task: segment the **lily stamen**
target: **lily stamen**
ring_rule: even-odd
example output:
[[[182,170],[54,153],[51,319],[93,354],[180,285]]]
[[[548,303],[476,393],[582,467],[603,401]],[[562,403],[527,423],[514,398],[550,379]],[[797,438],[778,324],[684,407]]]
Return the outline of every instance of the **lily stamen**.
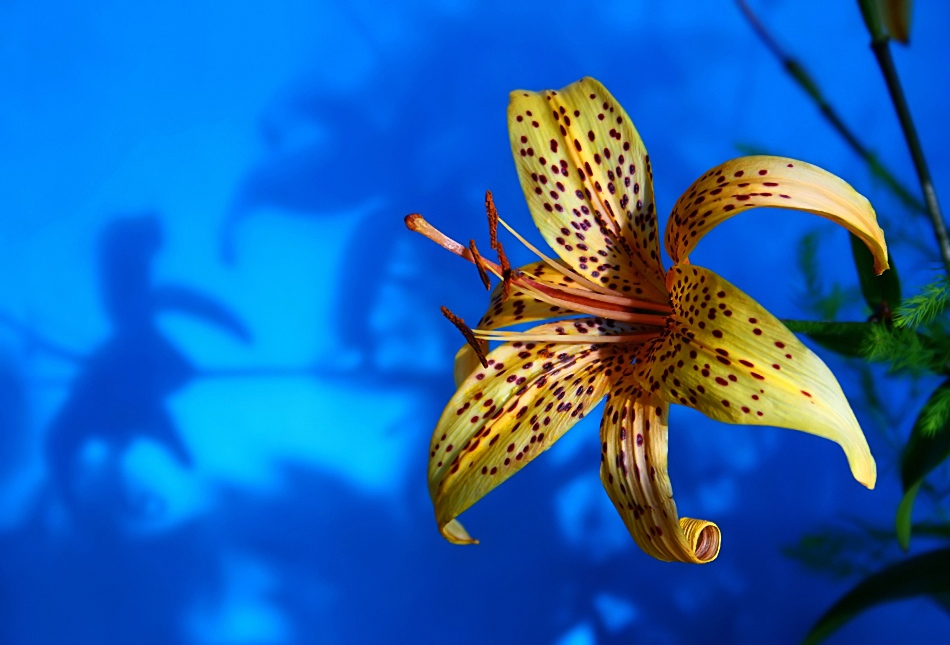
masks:
[[[495,245],[502,271],[503,301],[509,299],[512,275],[512,270],[509,262],[504,252],[502,244],[496,239],[495,241]]]
[[[593,282],[574,272],[553,260],[539,250],[502,219],[496,215],[499,222],[528,249],[542,260],[553,269],[562,275],[596,292],[607,295],[615,294],[616,292]]]
[[[460,331],[467,342],[471,346],[483,367],[488,367],[488,362],[482,347],[472,329],[465,324],[463,319],[453,313],[446,307],[442,305],[441,310],[442,314]]]
[[[601,293],[605,289],[596,285],[600,292],[587,292],[578,288],[542,285],[524,274],[511,276],[511,283],[523,288],[542,301],[579,312],[626,322],[633,322],[661,326],[665,325],[665,317],[635,313],[638,308],[667,314],[671,311],[668,306],[653,301],[639,300],[620,295],[615,292]],[[479,255],[477,259],[472,250],[453,240],[431,225],[419,214],[410,214],[404,219],[408,229],[419,233],[460,257],[481,266],[501,279],[505,278],[505,271],[503,267]],[[503,225],[532,250],[562,274],[582,284],[587,281],[545,257],[499,218]]]
[[[498,250],[501,245],[497,238],[497,227],[499,222],[527,248],[541,259],[549,266],[562,275],[599,293],[610,293],[610,290],[590,281],[551,259],[541,252],[518,233],[509,225],[501,219],[494,204],[493,196],[490,190],[486,192],[486,210],[488,219],[491,244],[493,249]]]
[[[490,244],[493,249],[498,250],[499,243],[497,237],[497,226],[499,219],[498,213],[493,201],[493,196],[490,190],[487,190],[485,199],[486,209],[489,224],[490,238]]]
[[[491,289],[491,283],[487,273],[484,260],[478,250],[473,238],[470,242],[469,249],[473,258],[473,262],[478,270],[479,275],[487,291]]]

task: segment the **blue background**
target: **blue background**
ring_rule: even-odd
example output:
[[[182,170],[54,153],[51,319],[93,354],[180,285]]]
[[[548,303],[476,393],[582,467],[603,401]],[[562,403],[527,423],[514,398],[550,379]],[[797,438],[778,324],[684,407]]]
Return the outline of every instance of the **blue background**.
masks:
[[[402,228],[402,216],[416,210],[457,239],[484,238],[483,193],[492,188],[502,215],[537,243],[508,150],[505,110],[510,90],[559,88],[587,74],[600,79],[631,114],[652,156],[661,225],[677,196],[699,174],[749,146],[814,162],[846,178],[877,205],[907,288],[927,282],[937,268],[926,223],[899,207],[822,119],[728,2],[518,2],[503,0],[194,2],[130,3],[2,0],[0,15],[0,641],[14,644],[500,642],[562,643],[795,642],[854,579],[829,579],[782,555],[781,549],[829,523],[855,521],[889,527],[899,496],[894,449],[910,427],[916,391],[894,382],[878,383],[894,415],[889,423],[866,413],[853,369],[827,356],[856,407],[879,463],[879,486],[871,493],[854,481],[837,446],[801,433],[718,424],[677,406],[672,413],[670,463],[677,502],[684,514],[716,520],[725,535],[719,560],[702,567],[659,563],[637,550],[600,486],[596,413],[462,518],[481,546],[452,547],[436,531],[424,478],[429,435],[452,390],[451,359],[461,339],[438,312],[440,304],[475,320],[488,300],[470,266]],[[910,186],[913,171],[855,2],[760,0],[755,6],[783,43],[800,56],[850,123]],[[782,318],[808,317],[795,253],[802,234],[819,231],[822,281],[847,288],[846,319],[863,319],[845,232],[812,216],[760,210],[722,225],[699,246],[692,261],[721,273]],[[948,6],[935,0],[916,3],[912,48],[895,53],[940,193],[950,196],[950,138],[945,124]],[[831,642],[944,642],[950,623],[935,605],[919,599],[877,609],[843,629]],[[532,256],[508,242],[513,262]]]

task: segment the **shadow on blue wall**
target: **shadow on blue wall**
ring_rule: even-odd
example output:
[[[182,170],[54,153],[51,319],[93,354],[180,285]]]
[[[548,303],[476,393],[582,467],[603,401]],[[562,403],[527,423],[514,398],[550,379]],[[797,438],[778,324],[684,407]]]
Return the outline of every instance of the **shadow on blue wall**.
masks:
[[[437,533],[425,482],[427,435],[452,392],[450,357],[462,341],[437,312],[442,304],[476,319],[487,298],[472,267],[404,231],[402,216],[419,211],[458,240],[486,237],[482,203],[485,189],[492,189],[504,217],[529,221],[509,153],[504,114],[508,91],[518,87],[558,87],[589,72],[611,87],[640,82],[642,58],[650,58],[649,88],[681,85],[676,53],[685,46],[645,29],[634,39],[601,15],[576,20],[568,4],[556,15],[506,2],[497,19],[419,15],[419,40],[410,48],[375,46],[372,72],[346,89],[331,90],[310,78],[299,79],[262,114],[258,135],[263,151],[234,187],[221,224],[219,246],[204,251],[235,268],[242,267],[241,243],[251,218],[300,218],[323,226],[323,250],[344,246],[339,266],[323,267],[335,277],[329,318],[311,333],[339,340],[330,357],[299,356],[299,368],[201,368],[156,324],[159,314],[180,313],[246,345],[258,337],[232,306],[192,287],[159,282],[155,268],[163,243],[163,219],[155,213],[116,217],[98,235],[98,289],[110,330],[93,349],[66,348],[0,310],[0,324],[19,339],[9,360],[0,360],[0,486],[30,466],[31,445],[43,456],[42,474],[15,522],[0,531],[0,642],[21,645],[60,644],[473,642],[622,643],[669,643],[697,634],[718,642],[760,642],[763,624],[793,641],[815,601],[802,592],[775,609],[758,587],[787,577],[794,568],[756,540],[760,520],[806,506],[785,476],[814,454],[798,442],[783,456],[794,465],[756,480],[781,500],[747,493],[741,520],[724,512],[730,544],[714,566],[688,569],[654,562],[636,552],[598,481],[599,447],[593,417],[579,430],[589,447],[556,448],[465,515],[484,544],[476,549],[452,548]],[[410,438],[405,479],[391,481],[384,491],[372,490],[330,468],[283,454],[274,485],[203,479],[201,460],[193,457],[170,400],[203,380],[222,376],[265,379],[289,374],[358,391],[406,391],[416,400],[386,431]],[[186,518],[160,525],[169,510],[161,495],[132,485],[122,463],[129,449],[148,440],[204,487],[208,505]],[[75,375],[44,428],[34,419],[38,386],[16,356],[38,354],[74,368]],[[686,186],[695,165],[688,147],[646,137],[651,150]],[[371,403],[351,411],[352,423],[312,428],[314,443],[343,432],[358,452],[363,422],[378,412]],[[650,118],[672,132],[679,127],[683,108],[673,104]],[[706,473],[741,469],[717,462],[723,449],[707,442]],[[523,249],[511,248],[514,265],[533,260]],[[438,347],[436,360],[426,360],[424,347]],[[794,510],[790,526],[813,511]]]

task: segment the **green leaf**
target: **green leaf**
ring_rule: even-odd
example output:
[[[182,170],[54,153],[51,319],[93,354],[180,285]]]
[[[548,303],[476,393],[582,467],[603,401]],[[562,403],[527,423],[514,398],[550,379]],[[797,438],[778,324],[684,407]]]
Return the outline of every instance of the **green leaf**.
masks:
[[[866,578],[844,596],[821,617],[803,641],[805,645],[814,645],[821,642],[860,613],[879,604],[928,594],[939,595],[950,593],[950,548],[935,551],[911,558],[890,566]]]
[[[851,233],[850,237],[853,257],[858,274],[862,295],[875,316],[882,318],[888,318],[890,312],[896,311],[901,303],[901,290],[898,276],[893,257],[889,258],[891,268],[877,276],[874,271],[874,258],[867,246],[856,236]]]
[[[904,496],[899,506],[895,522],[899,541],[903,549],[908,549],[911,533],[911,518],[913,506],[917,493],[926,476],[946,460],[950,455],[950,378],[937,388],[922,409],[915,423],[902,455],[901,466],[901,479],[904,492]],[[935,426],[939,420],[939,426]]]
[[[791,331],[804,334],[823,347],[849,357],[861,357],[872,327],[876,323],[852,322],[824,322],[816,321],[784,320],[783,322]]]

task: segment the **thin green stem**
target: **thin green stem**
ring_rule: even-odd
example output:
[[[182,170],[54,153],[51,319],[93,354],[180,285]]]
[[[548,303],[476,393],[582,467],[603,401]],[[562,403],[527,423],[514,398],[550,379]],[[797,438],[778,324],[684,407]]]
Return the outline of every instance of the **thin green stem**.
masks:
[[[871,46],[882,72],[915,167],[924,197],[928,215],[931,221],[945,270],[950,276],[950,240],[937,198],[930,172],[923,151],[890,51],[889,39],[885,37],[872,40]]]
[[[815,103],[824,117],[849,146],[868,166],[872,174],[880,180],[907,207],[921,214],[927,214],[927,207],[882,164],[871,150],[861,142],[855,133],[847,126],[834,108],[828,101],[817,84],[801,63],[783,50],[744,0],[736,0],[739,7],[754,31],[766,47],[777,58],[794,81],[799,84]]]

